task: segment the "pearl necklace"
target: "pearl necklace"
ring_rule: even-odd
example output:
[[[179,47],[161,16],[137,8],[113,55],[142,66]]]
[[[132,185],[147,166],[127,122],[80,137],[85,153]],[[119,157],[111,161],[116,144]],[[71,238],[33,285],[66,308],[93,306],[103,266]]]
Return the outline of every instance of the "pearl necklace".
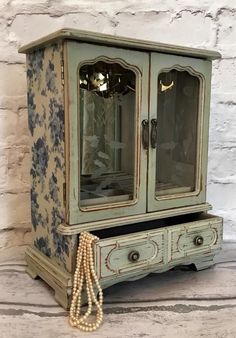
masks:
[[[103,311],[102,307],[103,301],[103,294],[102,289],[100,285],[94,268],[93,249],[93,243],[99,238],[87,232],[81,232],[79,240],[79,244],[77,254],[77,259],[76,268],[74,276],[72,299],[70,310],[69,319],[71,326],[76,327],[83,331],[91,332],[94,331],[101,325],[103,317]],[[81,297],[83,286],[85,283],[84,292],[86,288],[88,304],[87,310],[85,314],[81,314]],[[96,318],[94,322],[89,322],[88,318],[91,314],[93,305],[93,301],[97,308]],[[94,285],[98,291],[98,300],[94,290]]]

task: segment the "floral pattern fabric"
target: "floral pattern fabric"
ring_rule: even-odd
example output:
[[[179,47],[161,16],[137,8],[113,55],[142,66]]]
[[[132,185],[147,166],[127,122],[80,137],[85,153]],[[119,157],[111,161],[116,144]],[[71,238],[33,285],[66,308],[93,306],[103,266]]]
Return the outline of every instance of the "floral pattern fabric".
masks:
[[[62,43],[57,43],[53,45],[33,52],[27,55],[28,111],[28,120],[29,130],[32,137],[31,150],[32,159],[31,172],[31,209],[33,238],[34,246],[47,256],[55,260],[69,271],[71,271],[72,261],[72,250],[76,241],[76,237],[64,236],[58,234],[57,229],[59,225],[65,222],[65,210],[63,202],[63,184],[65,180],[64,132],[64,113],[63,88],[61,81]]]

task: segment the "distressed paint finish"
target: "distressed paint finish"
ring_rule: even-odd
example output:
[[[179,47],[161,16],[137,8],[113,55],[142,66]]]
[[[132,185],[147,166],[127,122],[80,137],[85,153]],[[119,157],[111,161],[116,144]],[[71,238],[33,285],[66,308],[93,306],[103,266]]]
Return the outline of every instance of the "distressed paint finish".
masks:
[[[167,238],[165,229],[159,229],[146,232],[142,232],[131,234],[124,236],[113,237],[105,240],[100,240],[95,246],[95,263],[97,270],[97,274],[100,280],[118,278],[121,276],[140,274],[140,272],[154,269],[162,268],[166,262],[165,255],[165,249]],[[139,258],[137,262],[130,261],[129,254],[132,251],[138,252]]]
[[[148,206],[148,211],[154,211],[174,208],[186,205],[194,205],[206,202],[207,161],[208,151],[209,115],[210,115],[210,98],[211,76],[211,71],[212,65],[210,61],[206,60],[202,60],[179,56],[151,53],[150,98],[150,119],[155,118],[159,121],[157,114],[158,99],[157,96],[157,81],[158,75],[163,71],[174,69],[181,71],[187,70],[192,76],[196,76],[200,81],[199,100],[197,130],[197,145],[196,168],[196,177],[195,181],[196,187],[193,192],[160,196],[155,196],[155,187],[152,178],[156,176],[156,170],[157,150],[152,149],[150,153],[149,172],[148,191],[148,197],[149,201]]]
[[[27,56],[29,126],[32,137],[32,166],[31,170],[32,184],[31,201],[32,205],[32,224],[34,232],[34,246],[27,250],[28,273],[34,278],[39,275],[54,289],[57,301],[66,308],[69,308],[73,274],[72,265],[76,263],[76,238],[82,230],[93,230],[128,224],[134,224],[133,228],[124,235],[120,236],[111,235],[104,239],[98,240],[94,247],[95,265],[103,289],[122,281],[139,279],[152,272],[161,273],[181,264],[185,265],[194,264],[198,271],[214,265],[213,257],[220,249],[222,241],[222,219],[199,212],[210,210],[205,198],[205,180],[200,188],[202,196],[193,200],[189,197],[180,204],[164,203],[159,209],[155,204],[150,213],[146,209],[154,195],[146,197],[147,175],[150,184],[155,176],[151,169],[150,153],[141,147],[140,127],[138,128],[136,154],[140,168],[140,203],[123,207],[117,204],[115,209],[107,205],[107,210],[97,207],[87,213],[79,209],[79,186],[78,182],[79,172],[78,158],[79,154],[78,139],[78,81],[77,72],[80,64],[95,58],[102,58],[127,64],[127,68],[139,68],[139,98],[137,102],[137,125],[140,126],[142,118],[152,118],[152,109],[148,115],[149,99],[155,107],[157,97],[151,93],[149,98],[149,58],[147,52],[93,45],[70,40],[59,44],[49,45],[44,49],[36,49]],[[191,68],[205,78],[204,94],[207,99],[201,101],[205,128],[202,134],[203,151],[198,162],[203,163],[202,173],[206,180],[207,139],[208,133],[210,70],[210,61],[153,53],[157,59],[152,64],[164,69],[173,67],[175,60],[187,69]],[[140,222],[150,219],[154,221],[160,218],[168,218],[158,230],[157,222],[154,229],[146,224],[145,231],[135,230],[135,221]],[[129,255],[131,250],[140,251],[140,260],[135,264],[130,264]],[[63,45],[65,56],[65,83],[61,81],[61,68]],[[67,181],[67,208],[69,213],[65,214],[65,208],[63,198],[63,185]],[[196,236],[203,236],[203,245],[198,247],[194,240]],[[184,216],[188,213],[197,213],[191,223]],[[182,215],[177,221],[169,217],[174,215]],[[188,53],[194,56],[192,48]],[[151,81],[151,89],[155,87]],[[109,38],[104,37],[104,43]],[[63,116],[66,109],[66,118]]]
[[[126,215],[145,214],[146,210],[146,179],[147,157],[147,151],[141,147],[141,134],[140,129],[141,121],[148,117],[148,54],[137,51],[130,51],[104,46],[100,46],[84,43],[79,43],[75,41],[66,41],[65,78],[65,86],[67,93],[68,111],[66,115],[69,119],[68,124],[69,133],[68,133],[70,148],[70,156],[68,165],[70,172],[69,171],[68,188],[69,192],[67,197],[69,205],[69,213],[68,222],[70,225],[91,222],[113,218],[118,218]],[[133,70],[137,78],[137,85],[138,89],[137,93],[135,117],[136,122],[135,129],[135,133],[136,137],[135,142],[135,173],[139,179],[136,184],[137,194],[137,199],[126,202],[110,203],[95,206],[87,212],[85,206],[82,211],[79,205],[79,174],[80,176],[78,158],[79,154],[78,131],[78,125],[79,121],[78,112],[78,93],[77,89],[78,77],[78,70],[81,64],[93,61],[101,60],[118,63],[124,67]]]
[[[31,173],[31,208],[33,235],[33,243],[35,247],[48,257],[56,260],[58,264],[70,270],[71,268],[71,257],[73,242],[73,238],[69,236],[63,236],[57,233],[58,226],[64,223],[65,217],[65,209],[63,203],[63,184],[65,180],[64,134],[64,108],[63,87],[61,83],[61,67],[63,47],[61,43],[56,43],[52,45],[35,51],[27,55],[28,109],[28,122],[31,138],[31,155],[32,160],[30,175]]]
[[[36,48],[44,46],[49,43],[57,41],[61,39],[73,40],[82,42],[84,41],[92,43],[101,43],[110,46],[119,46],[117,47],[139,50],[161,52],[170,54],[181,55],[186,56],[186,55],[194,57],[212,60],[220,58],[222,56],[218,52],[205,49],[201,49],[179,46],[174,45],[142,40],[127,38],[120,36],[115,36],[93,32],[84,31],[76,29],[66,29],[66,28],[57,31],[33,42],[26,45],[20,48],[19,52],[24,53],[28,53]]]
[[[140,279],[151,273],[161,273],[169,270],[178,265],[188,265],[193,264],[197,270],[202,270],[214,265],[214,256],[218,253],[221,248],[223,234],[222,229],[222,218],[210,215],[201,216],[198,221],[155,229],[102,239],[98,240],[94,245],[94,254],[95,270],[103,289],[124,281],[132,281]],[[70,304],[70,297],[72,292],[73,274],[65,273],[48,258],[41,254],[32,247],[27,250],[27,271],[33,279],[39,276],[49,284],[54,289],[56,300],[65,308],[69,308]],[[139,252],[141,258],[136,262],[131,262],[128,258],[130,252],[135,250]],[[204,241],[202,246],[198,246],[193,243],[196,236],[202,236]],[[87,302],[84,298],[83,302]]]
[[[199,269],[201,265],[204,266],[204,261],[207,261],[209,265],[212,265],[212,258],[220,249],[222,241],[222,218],[209,215],[206,215],[201,217],[196,221],[144,231],[99,240],[95,246],[95,263],[98,275],[102,283],[105,287],[117,279],[123,280],[135,277],[144,274],[146,275],[151,272],[159,272],[170,269],[173,265],[196,263]],[[132,262],[129,258],[129,252],[136,251],[140,254],[137,262]],[[202,236],[203,240],[203,244],[199,246],[194,243],[194,239],[198,236]]]

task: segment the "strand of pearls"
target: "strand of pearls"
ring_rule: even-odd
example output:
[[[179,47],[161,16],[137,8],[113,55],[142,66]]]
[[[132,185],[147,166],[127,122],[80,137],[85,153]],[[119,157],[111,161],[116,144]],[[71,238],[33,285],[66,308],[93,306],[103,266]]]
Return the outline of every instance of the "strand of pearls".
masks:
[[[96,330],[101,325],[103,317],[103,310],[102,306],[103,302],[103,294],[102,289],[100,285],[94,268],[93,249],[93,243],[99,238],[87,232],[82,232],[80,235],[79,244],[77,254],[76,268],[74,276],[73,290],[72,299],[70,310],[69,319],[71,326],[76,327],[83,331],[91,332]],[[81,295],[83,290],[85,291],[86,289],[88,304],[87,311],[83,314],[81,314]],[[89,317],[91,314],[93,306],[93,302],[97,308],[96,317],[94,321],[89,321]],[[94,291],[94,286],[98,292],[98,300]],[[83,288],[84,283],[85,284],[84,290]]]

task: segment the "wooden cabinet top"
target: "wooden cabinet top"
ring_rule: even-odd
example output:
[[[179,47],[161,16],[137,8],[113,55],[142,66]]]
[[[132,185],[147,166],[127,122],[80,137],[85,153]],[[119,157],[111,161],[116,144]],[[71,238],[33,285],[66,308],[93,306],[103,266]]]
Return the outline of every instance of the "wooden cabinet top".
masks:
[[[221,58],[221,53],[215,51],[174,45],[154,42],[152,41],[141,40],[123,37],[112,35],[102,34],[93,32],[74,29],[65,28],[57,31],[34,41],[21,47],[19,50],[20,53],[29,53],[35,50],[46,46],[47,45],[60,40],[74,40],[82,42],[94,43],[102,45],[112,46],[131,49],[135,50],[146,51],[150,51],[178,55],[189,56],[203,59],[212,60]]]

